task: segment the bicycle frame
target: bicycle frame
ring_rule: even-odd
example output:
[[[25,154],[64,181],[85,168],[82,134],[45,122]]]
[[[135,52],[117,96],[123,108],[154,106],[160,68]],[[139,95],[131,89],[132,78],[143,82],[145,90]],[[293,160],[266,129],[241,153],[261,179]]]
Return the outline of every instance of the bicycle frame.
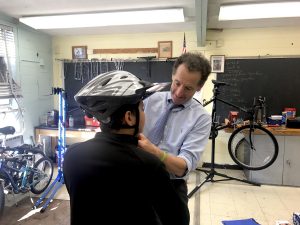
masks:
[[[19,193],[25,190],[31,186],[32,184],[31,185],[28,181],[28,173],[29,175],[32,171],[34,174],[33,168],[30,167],[29,164],[28,160],[24,159],[26,160],[26,165],[21,167],[20,169],[9,167],[6,165],[2,163],[1,164],[0,170],[5,177],[1,178],[8,181],[9,181],[13,189],[14,193]],[[21,173],[22,174],[21,178],[22,177],[21,185],[18,185],[16,181],[11,175],[9,171],[10,170],[17,173]],[[4,187],[5,189],[8,187]]]
[[[231,103],[225,100],[215,96],[213,97],[208,101],[206,101],[203,105],[204,107],[212,102],[213,102],[213,107],[212,114],[213,122],[217,121],[216,120],[216,102],[219,101],[227,105],[231,106],[240,110],[248,114],[252,117],[253,117],[252,113],[248,110],[246,109]],[[229,125],[224,125],[224,128],[221,128],[217,130],[223,129],[227,127],[229,127]],[[251,117],[250,122],[254,120]]]
[[[218,131],[227,128],[231,126],[230,124],[220,125],[219,122],[216,122],[216,118],[217,104],[218,101],[230,106],[231,106],[249,115],[250,126],[252,127],[254,123],[256,109],[261,108],[264,101],[260,100],[259,101],[259,105],[254,104],[252,108],[250,110],[239,106],[232,103],[217,96],[220,94],[219,87],[220,86],[224,86],[227,84],[223,82],[218,82],[213,80],[214,87],[213,92],[213,97],[208,101],[204,101],[203,107],[213,102],[212,113],[212,123],[211,132],[213,136],[214,134],[216,138],[216,132]],[[252,133],[253,129],[250,129],[249,136],[249,142],[251,149],[254,149],[253,144],[252,137]]]

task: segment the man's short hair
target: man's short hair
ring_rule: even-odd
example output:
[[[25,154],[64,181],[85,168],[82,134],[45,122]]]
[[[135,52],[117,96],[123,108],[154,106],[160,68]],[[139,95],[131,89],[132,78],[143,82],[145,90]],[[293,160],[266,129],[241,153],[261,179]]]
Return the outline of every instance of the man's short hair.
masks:
[[[211,66],[209,61],[200,53],[195,53],[187,52],[178,57],[175,63],[174,64],[172,73],[173,75],[176,73],[177,69],[181,64],[185,64],[187,68],[190,72],[200,72],[201,77],[199,83],[199,85],[203,85],[206,81],[208,77],[211,72]]]

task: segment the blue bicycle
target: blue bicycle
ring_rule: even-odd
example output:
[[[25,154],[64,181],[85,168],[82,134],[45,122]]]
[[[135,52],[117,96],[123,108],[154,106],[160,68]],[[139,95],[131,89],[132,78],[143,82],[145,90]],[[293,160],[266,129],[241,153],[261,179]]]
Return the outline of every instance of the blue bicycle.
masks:
[[[14,194],[23,193],[30,191],[35,194],[42,194],[49,185],[52,179],[53,173],[53,164],[51,160],[43,153],[39,147],[28,145],[21,146],[12,148],[8,147],[0,147],[0,218],[3,212],[5,201],[5,194],[9,194],[14,193]],[[5,127],[0,129],[0,133],[6,135],[14,133],[14,127]]]

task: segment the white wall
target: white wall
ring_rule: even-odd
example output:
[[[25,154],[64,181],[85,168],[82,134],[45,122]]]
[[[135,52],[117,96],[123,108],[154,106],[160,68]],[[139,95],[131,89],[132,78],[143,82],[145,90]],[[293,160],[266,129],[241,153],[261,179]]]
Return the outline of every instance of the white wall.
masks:
[[[28,29],[19,28],[18,36],[19,54],[19,60],[21,83],[22,91],[24,96],[25,114],[25,132],[24,136],[28,137],[33,134],[33,127],[39,125],[39,117],[54,108],[53,103],[53,96],[51,95],[51,91],[53,80],[52,48],[52,42],[51,37]]]
[[[17,65],[15,77],[16,80],[21,87],[23,96],[21,100],[24,110],[25,130],[23,135],[26,143],[31,143],[30,136],[34,136],[34,126],[39,125],[39,120],[40,116],[53,108],[53,96],[50,96],[53,79],[52,48],[52,41],[51,37],[42,33],[21,25],[13,19],[7,16],[0,14],[0,23],[10,26],[14,28],[17,55],[16,58],[16,65]]]
[[[230,29],[222,31],[207,31],[207,43],[205,47],[197,47],[196,35],[195,31],[186,31],[186,39],[187,51],[200,51],[208,58],[212,55],[225,55],[225,57],[262,57],[283,56],[300,55],[300,31],[299,27],[289,27],[283,28],[278,27],[274,28],[240,29]],[[72,46],[88,45],[88,58],[135,58],[146,54],[98,54],[96,55],[92,54],[93,49],[118,48],[148,48],[157,47],[157,42],[169,40],[173,41],[173,58],[181,54],[183,39],[183,32],[174,32],[172,33],[147,33],[133,34],[111,35],[69,36],[53,38],[54,82],[54,86],[62,86],[63,82],[61,70],[62,61],[57,59],[72,59]],[[212,86],[209,79],[203,89],[203,99],[210,99],[212,92]],[[215,79],[215,74],[211,74],[210,79]],[[207,110],[210,111],[210,105]]]

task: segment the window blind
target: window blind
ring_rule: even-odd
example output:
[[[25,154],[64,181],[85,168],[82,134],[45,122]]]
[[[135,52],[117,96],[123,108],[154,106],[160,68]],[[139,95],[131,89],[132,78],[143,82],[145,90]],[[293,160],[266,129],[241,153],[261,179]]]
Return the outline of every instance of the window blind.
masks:
[[[13,79],[13,75],[15,71],[16,65],[16,57],[15,44],[13,28],[5,25],[0,24],[0,99],[13,98],[20,97],[21,95],[20,88]]]
[[[21,93],[21,89],[19,85],[15,82],[13,78],[16,74],[16,53],[14,32],[12,27],[0,24],[0,116],[0,127],[9,126],[13,125],[16,130],[16,134],[21,134],[24,129],[24,124],[23,109],[20,97],[22,97]]]

